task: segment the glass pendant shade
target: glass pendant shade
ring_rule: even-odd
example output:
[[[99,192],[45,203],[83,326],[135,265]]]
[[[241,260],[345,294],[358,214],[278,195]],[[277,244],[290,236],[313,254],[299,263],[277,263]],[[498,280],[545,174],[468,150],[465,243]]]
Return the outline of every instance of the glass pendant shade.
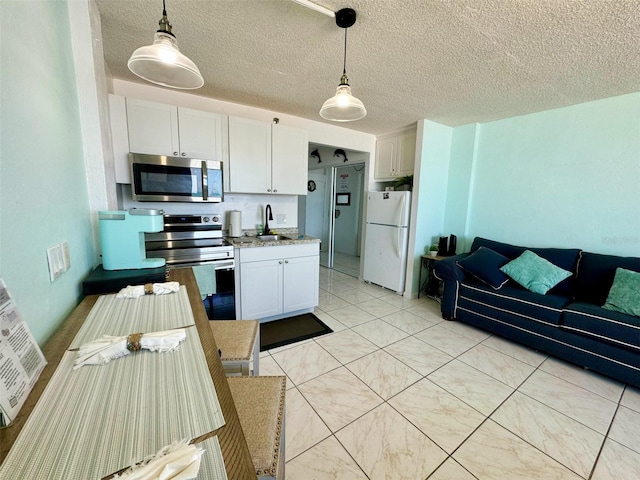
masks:
[[[153,45],[140,47],[134,51],[128,62],[129,69],[136,75],[143,79],[156,84],[177,89],[196,89],[204,86],[204,80],[197,66],[187,57],[179,51],[176,38],[170,33],[159,31],[155,33]]]
[[[350,86],[346,83],[341,83],[337,88],[336,95],[325,101],[320,110],[320,116],[327,120],[341,122],[355,121],[364,118],[367,113],[362,101],[352,95]]]
[[[343,28],[345,32],[343,66],[343,73],[335,95],[324,102],[319,113],[321,117],[327,120],[338,122],[346,122],[359,120],[365,117],[367,113],[362,101],[352,95],[348,80],[346,73],[347,33],[348,28],[354,25],[356,20],[356,11],[350,8],[344,8],[336,12],[336,23],[338,27]]]

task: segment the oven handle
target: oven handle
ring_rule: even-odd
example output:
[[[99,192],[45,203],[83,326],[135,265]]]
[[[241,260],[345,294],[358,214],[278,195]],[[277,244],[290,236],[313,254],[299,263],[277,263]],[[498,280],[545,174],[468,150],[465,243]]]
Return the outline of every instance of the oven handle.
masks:
[[[235,263],[234,259],[226,259],[224,260],[200,261],[193,262],[177,263],[166,263],[171,268],[183,268],[195,266],[208,265],[215,265],[215,270],[230,269],[235,269]]]
[[[204,201],[208,200],[208,175],[207,162],[203,160],[201,163],[202,175],[202,197]]]

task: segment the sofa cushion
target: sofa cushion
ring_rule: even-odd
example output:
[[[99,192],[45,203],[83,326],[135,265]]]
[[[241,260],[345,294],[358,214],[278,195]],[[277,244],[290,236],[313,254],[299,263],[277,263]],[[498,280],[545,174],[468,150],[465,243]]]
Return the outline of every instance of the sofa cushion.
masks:
[[[598,306],[602,306],[605,302],[614,280],[616,268],[622,268],[636,272],[640,272],[640,258],[634,257],[624,257],[591,253],[587,252],[581,252],[578,263],[574,294],[576,300],[578,301],[591,303]]]
[[[508,282],[509,277],[499,269],[510,261],[508,258],[486,247],[481,247],[465,258],[458,261],[457,264],[466,271],[481,281],[495,289],[499,289]]]
[[[471,249],[471,253],[483,246],[491,249],[505,256],[510,259],[515,259],[526,250],[530,250],[555,265],[574,274],[576,271],[579,255],[581,250],[577,249],[557,248],[531,248],[516,246],[480,237],[475,237]],[[550,293],[566,296],[573,295],[575,274],[559,283],[551,289]]]
[[[519,257],[503,266],[501,270],[518,283],[533,292],[544,295],[552,288],[563,280],[571,276],[572,273],[554,265],[550,262],[530,251],[526,250]]]
[[[488,309],[501,317],[509,318],[515,315],[533,321],[539,321],[557,326],[560,324],[563,308],[570,303],[571,298],[550,294],[543,296],[529,291],[514,284],[507,284],[497,291],[481,283],[469,284],[460,284],[459,291],[458,307],[474,312],[477,308]]]
[[[573,302],[563,311],[561,326],[564,328],[635,350],[640,351],[640,317],[604,309],[594,304],[583,302]]]
[[[617,268],[612,286],[610,290],[606,301],[602,308],[640,317],[640,272],[635,272],[621,268]]]

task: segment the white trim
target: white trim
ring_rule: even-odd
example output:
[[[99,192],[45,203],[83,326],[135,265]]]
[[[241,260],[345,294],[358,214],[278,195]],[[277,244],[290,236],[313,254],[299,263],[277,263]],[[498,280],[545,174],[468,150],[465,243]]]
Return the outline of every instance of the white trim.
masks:
[[[636,329],[640,331],[640,325],[638,326],[621,322],[607,317],[602,317],[588,313],[574,310],[570,309],[564,309],[564,313],[565,312],[573,313],[585,316],[612,323],[626,327]]]
[[[500,297],[506,299],[512,300],[514,301],[531,305],[541,308],[543,308],[557,312],[561,312],[565,309],[560,307],[560,309],[532,302],[519,299],[518,298],[505,295],[500,295],[495,292],[480,289],[471,285],[464,284],[466,287],[473,290],[486,293]]]
[[[603,359],[640,372],[640,367],[627,364],[622,362],[599,354],[558,340],[523,328],[515,325],[498,320],[476,312],[469,312],[487,319],[524,332],[552,341],[558,344],[563,345],[572,349],[580,351]]]
[[[595,337],[609,341],[618,344],[640,351],[640,346],[626,343],[622,341],[609,337],[608,337],[574,327],[564,325],[560,328],[573,331],[583,333],[587,336]]]

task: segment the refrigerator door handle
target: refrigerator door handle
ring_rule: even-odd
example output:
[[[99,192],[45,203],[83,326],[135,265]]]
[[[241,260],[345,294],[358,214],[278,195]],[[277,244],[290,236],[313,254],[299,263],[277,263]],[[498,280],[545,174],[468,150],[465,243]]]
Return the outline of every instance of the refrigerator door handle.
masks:
[[[396,254],[397,258],[401,258],[400,249],[400,241],[401,229],[399,228],[396,229],[397,233],[396,240],[397,241],[396,246]]]
[[[401,202],[400,207],[398,211],[398,219],[396,225],[401,226],[399,225],[403,225],[402,218],[403,220],[404,209],[405,199],[405,195],[401,195]]]

